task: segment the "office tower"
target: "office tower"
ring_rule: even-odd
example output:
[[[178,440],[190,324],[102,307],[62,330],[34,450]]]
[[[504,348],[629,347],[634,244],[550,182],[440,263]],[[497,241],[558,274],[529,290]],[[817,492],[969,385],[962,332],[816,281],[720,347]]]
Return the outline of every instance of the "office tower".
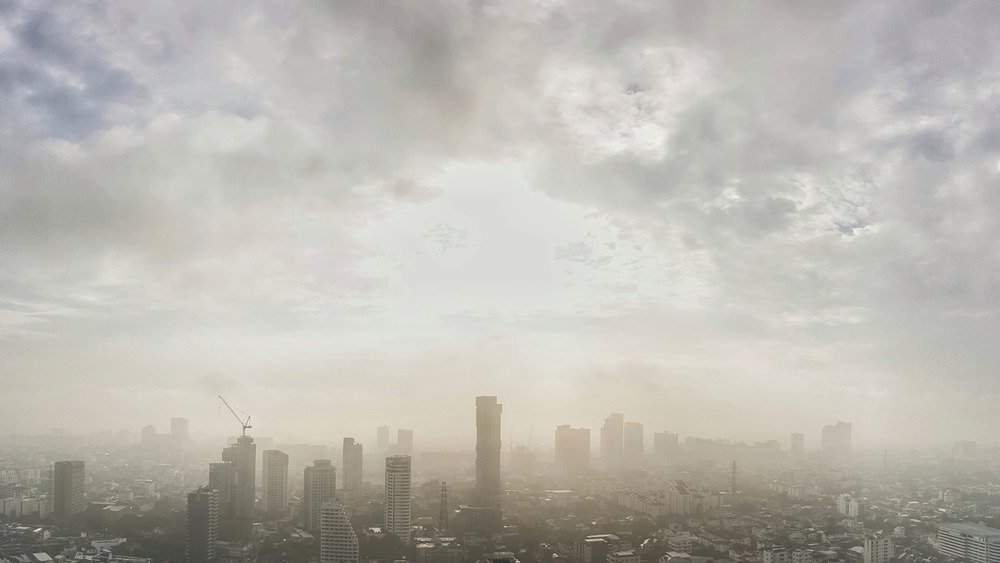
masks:
[[[603,464],[606,469],[618,469],[622,466],[623,450],[624,428],[623,414],[617,413],[613,413],[607,417],[601,430],[601,457]]]
[[[864,540],[863,551],[863,563],[890,563],[894,555],[894,543],[892,537],[873,534],[869,534]]]
[[[402,455],[412,455],[413,451],[413,429],[398,429],[397,434],[397,454]]]
[[[208,563],[216,560],[215,542],[219,539],[220,497],[219,491],[206,487],[202,487],[188,494],[187,499],[187,531],[186,562],[191,563]]]
[[[851,454],[852,444],[852,427],[850,423],[839,420],[836,424],[824,426],[822,430],[821,443],[821,449],[824,454],[834,457],[843,457]]]
[[[481,505],[497,505],[502,491],[502,484],[500,474],[501,454],[501,419],[502,405],[498,404],[496,396],[478,396],[476,400],[476,424],[477,432],[476,455],[476,478],[475,487],[477,499]]]
[[[335,499],[336,495],[336,470],[331,461],[327,459],[315,460],[314,466],[304,468],[304,491],[301,505],[302,509],[303,525],[308,530],[314,532],[319,529],[319,521],[320,509],[323,503]]]
[[[70,521],[75,515],[83,512],[86,508],[86,504],[84,491],[85,487],[85,465],[83,461],[74,460],[72,461],[59,461],[54,464],[53,477],[54,499],[53,512],[56,519],[62,522]]]
[[[556,465],[560,470],[572,472],[584,472],[590,469],[591,445],[590,428],[573,428],[568,425],[561,425],[556,427],[554,444]]]
[[[280,517],[285,514],[288,504],[288,482],[289,456],[283,451],[273,450],[263,450],[262,459],[262,491],[261,506],[264,513],[271,517]]]
[[[333,500],[322,503],[320,510],[320,563],[357,563],[359,559],[359,542],[346,513],[340,502]]]
[[[141,429],[141,442],[144,447],[152,447],[156,445],[158,435],[155,426],[151,425],[147,425]]]
[[[255,512],[256,494],[256,446],[252,438],[244,435],[237,438],[236,442],[221,453],[223,461],[230,462],[236,470],[237,480],[235,492],[232,502],[232,518],[235,525],[233,540],[244,541],[250,539]]]
[[[405,544],[409,544],[411,529],[411,457],[404,455],[398,455],[385,458],[385,506],[384,511],[386,532],[393,534]]]
[[[171,436],[174,441],[180,443],[188,441],[189,437],[189,423],[186,418],[176,417],[171,419]]]
[[[982,525],[962,522],[964,523],[940,523],[937,532],[937,541],[934,547],[941,553],[951,557],[977,563],[1000,563],[1000,529],[993,528]]]
[[[361,488],[362,482],[363,454],[363,445],[360,443],[356,443],[354,439],[348,437],[343,439],[343,487],[345,491],[357,491]]]
[[[377,439],[376,446],[378,452],[384,452],[388,450],[390,445],[390,430],[389,426],[379,426],[377,429]]]
[[[791,455],[796,456],[801,456],[804,452],[804,434],[800,433],[792,433],[790,440],[790,451]]]
[[[666,431],[654,433],[654,455],[659,458],[667,458],[679,448],[679,439],[677,434]]]
[[[235,508],[238,486],[238,473],[234,464],[230,462],[221,462],[209,464],[209,488],[218,492],[218,539],[224,541],[232,541],[237,538],[239,527]]]
[[[625,422],[623,429],[623,460],[626,466],[631,467],[638,467],[644,454],[644,433],[642,424],[635,422]]]

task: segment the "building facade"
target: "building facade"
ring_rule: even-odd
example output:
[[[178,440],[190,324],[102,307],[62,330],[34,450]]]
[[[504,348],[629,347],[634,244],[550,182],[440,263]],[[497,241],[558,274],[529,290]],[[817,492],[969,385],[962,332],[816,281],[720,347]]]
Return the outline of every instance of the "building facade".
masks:
[[[320,510],[324,502],[333,501],[336,496],[336,469],[332,464],[331,460],[315,460],[314,465],[304,469],[304,490],[301,504],[303,525],[305,529],[314,532],[319,530],[320,520]]]
[[[54,507],[54,515],[57,520],[64,522],[70,520],[76,515],[81,513],[86,509],[85,488],[85,463],[80,460],[55,462],[53,470]]]
[[[268,517],[281,517],[287,512],[288,502],[288,485],[289,455],[279,450],[264,450],[262,456],[262,483],[261,508]]]
[[[497,396],[478,396],[476,400],[476,426],[477,432],[476,455],[476,493],[478,502],[483,505],[496,505],[502,492],[502,484],[500,472],[501,434],[501,420],[502,406],[497,401]]]
[[[363,444],[355,442],[354,438],[346,437],[343,440],[343,487],[345,491],[356,491],[360,489],[362,485],[363,459]]]
[[[1000,529],[969,523],[943,523],[938,526],[937,534],[936,549],[943,554],[955,558],[964,559],[973,563],[1000,563]]]
[[[398,455],[385,458],[385,496],[384,513],[385,531],[394,535],[405,544],[409,544],[411,531],[411,456]]]
[[[219,538],[219,512],[220,508],[219,491],[206,487],[202,487],[188,494],[187,499],[187,521],[186,562],[191,563],[208,563],[216,560],[216,542]]]
[[[555,462],[558,469],[574,473],[585,472],[590,469],[591,449],[591,437],[590,429],[584,428],[573,428],[568,425],[561,425],[556,427],[554,444],[555,450]]]
[[[606,469],[621,469],[623,456],[624,424],[623,414],[617,413],[613,413],[606,418],[601,430],[601,459],[603,464]]]
[[[320,563],[356,563],[359,559],[359,542],[346,513],[340,502],[335,500],[324,502],[320,508]]]
[[[637,422],[625,422],[623,429],[623,462],[626,467],[638,467],[642,460],[644,453],[644,432],[643,425]]]

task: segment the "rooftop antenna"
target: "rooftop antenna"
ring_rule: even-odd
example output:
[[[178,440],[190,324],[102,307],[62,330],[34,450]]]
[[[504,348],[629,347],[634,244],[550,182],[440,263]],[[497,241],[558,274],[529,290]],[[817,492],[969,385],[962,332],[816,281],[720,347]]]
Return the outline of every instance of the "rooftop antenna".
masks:
[[[253,427],[249,423],[250,421],[250,416],[246,414],[246,420],[241,419],[232,406],[220,395],[217,397],[223,402],[238,421],[242,428],[242,436],[246,438],[246,430]]]

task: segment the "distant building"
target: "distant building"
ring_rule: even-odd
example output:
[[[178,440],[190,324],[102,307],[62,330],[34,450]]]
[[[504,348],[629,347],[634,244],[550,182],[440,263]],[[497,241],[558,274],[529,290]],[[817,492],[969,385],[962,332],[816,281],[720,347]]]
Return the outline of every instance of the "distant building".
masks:
[[[147,425],[141,429],[141,445],[148,448],[151,447],[156,447],[158,440],[158,434],[154,425]]]
[[[556,427],[554,445],[555,450],[554,454],[556,466],[561,470],[576,473],[588,471],[590,467],[591,451],[591,441],[590,428],[573,428],[568,425],[561,425]]]
[[[977,451],[977,443],[974,441],[956,441],[953,447],[953,457],[960,459],[971,459],[976,457]]]
[[[219,491],[205,487],[201,487],[187,495],[187,523],[186,562],[191,563],[208,563],[216,560],[216,544],[219,532]]]
[[[484,554],[481,560],[484,563],[520,563],[513,552],[494,552],[490,553]]]
[[[894,556],[894,544],[891,536],[884,536],[872,534],[865,537],[863,548],[863,563],[890,563]]]
[[[388,450],[390,445],[390,427],[385,425],[377,427],[377,434],[376,447],[378,452],[384,452]]]
[[[238,534],[238,522],[235,516],[236,510],[235,506],[237,495],[238,479],[238,473],[234,464],[230,462],[222,462],[220,463],[210,463],[209,468],[209,488],[217,491],[219,495],[218,502],[218,540],[223,541],[232,541],[236,539]]]
[[[409,543],[411,531],[411,456],[399,455],[386,458],[385,463],[385,494],[384,515],[385,531],[395,535],[405,544]]]
[[[174,441],[179,444],[183,444],[189,440],[189,422],[186,418],[176,417],[171,419],[171,436]]]
[[[644,434],[643,425],[637,422],[625,422],[623,428],[623,463],[628,467],[638,467],[641,463],[644,452]]]
[[[852,450],[852,426],[849,422],[839,421],[836,424],[823,426],[821,438],[821,449],[824,454],[833,457],[844,457],[849,455]]]
[[[575,559],[583,563],[602,563],[607,561],[608,555],[613,553],[627,550],[630,546],[628,541],[624,541],[614,534],[599,534],[587,536],[578,542],[575,547]]]
[[[973,523],[943,523],[938,526],[936,548],[942,554],[952,557],[969,561],[973,563],[1000,563],[1000,529],[993,528]]]
[[[261,506],[264,513],[271,517],[281,517],[286,513],[288,505],[288,483],[289,455],[279,450],[264,450],[262,457],[262,489]]]
[[[613,413],[607,417],[601,430],[601,457],[603,465],[607,469],[620,469],[622,465],[623,455],[624,425],[623,415],[619,413]]]
[[[607,563],[641,563],[641,558],[634,550],[622,550],[610,553],[609,553],[606,559]]]
[[[476,454],[476,492],[477,500],[480,504],[492,506],[498,504],[502,489],[502,484],[500,472],[501,432],[501,420],[502,406],[497,401],[497,396],[478,396],[476,400],[476,427],[477,431]]]
[[[233,529],[234,535],[231,539],[239,541],[245,541],[251,539],[252,525],[255,518],[256,500],[256,446],[251,436],[239,436],[232,445],[224,449],[222,453],[223,461],[231,463],[236,470],[237,480],[232,506],[231,517],[233,521]]]
[[[839,513],[852,518],[857,518],[860,516],[861,510],[860,502],[850,495],[842,494],[836,498],[837,509]]]
[[[320,523],[320,510],[324,502],[334,500],[336,496],[336,469],[332,464],[331,459],[315,460],[314,466],[304,468],[304,490],[301,504],[302,512],[303,527],[312,532],[318,532]]]
[[[346,513],[339,501],[325,501],[320,508],[320,563],[355,563],[359,561],[359,542]]]
[[[535,470],[535,462],[536,458],[535,453],[524,446],[519,446],[510,452],[510,473],[515,475],[528,476],[533,475]]]
[[[653,437],[654,445],[654,456],[661,459],[669,457],[673,453],[679,448],[679,438],[677,434],[666,431],[654,433]]]
[[[762,550],[761,557],[762,563],[791,563],[791,555],[785,547],[779,546],[771,546]]]
[[[354,438],[346,437],[343,440],[343,488],[347,491],[356,491],[361,489],[362,483],[363,457],[363,444],[355,442]]]
[[[85,465],[83,461],[74,460],[72,461],[60,461],[55,463],[53,472],[54,508],[54,515],[57,520],[64,522],[71,520],[74,516],[86,510],[85,487]]]
[[[412,456],[413,452],[413,429],[397,429],[397,442],[396,455],[403,455]]]
[[[804,433],[792,433],[790,440],[790,453],[794,456],[801,456],[804,452]]]

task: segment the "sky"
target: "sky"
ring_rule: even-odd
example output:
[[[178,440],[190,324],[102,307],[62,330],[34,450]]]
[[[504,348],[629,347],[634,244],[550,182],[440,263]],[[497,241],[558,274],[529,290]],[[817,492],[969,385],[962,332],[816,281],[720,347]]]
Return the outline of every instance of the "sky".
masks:
[[[234,434],[239,428],[215,396],[222,395],[252,416],[257,434],[289,440],[335,443],[348,434],[372,444],[377,424],[414,428],[417,449],[472,449],[475,395],[497,395],[504,406],[505,442],[548,448],[556,423],[590,427],[595,439],[603,417],[618,411],[652,431],[763,441],[802,431],[813,448],[825,423],[852,421],[858,447],[995,439],[1000,344],[1000,6],[990,2],[492,2],[0,1],[0,434],[169,426],[170,416],[188,417],[194,436]]]

